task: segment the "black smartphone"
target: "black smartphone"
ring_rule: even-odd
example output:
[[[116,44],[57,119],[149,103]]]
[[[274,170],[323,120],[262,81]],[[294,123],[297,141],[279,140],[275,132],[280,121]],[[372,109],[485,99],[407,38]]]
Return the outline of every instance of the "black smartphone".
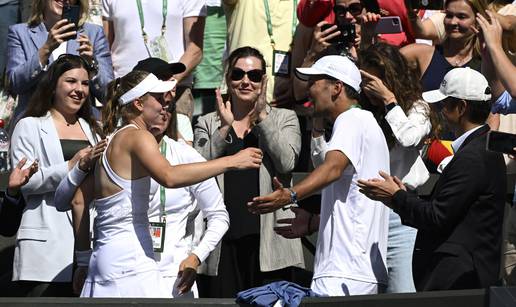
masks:
[[[341,32],[341,34],[329,40],[328,42],[333,45],[347,45],[354,44],[356,36],[355,25],[350,23],[346,23],[342,24],[338,24],[337,26],[337,30]],[[333,24],[326,24],[321,27],[321,31],[324,31],[333,26],[335,25]]]
[[[381,17],[379,21],[377,23],[375,27],[375,33],[378,34],[390,34],[399,33],[403,32],[403,30],[400,17],[398,16],[389,16],[387,17]]]
[[[70,31],[77,31],[78,29],[78,25],[80,18],[80,6],[78,5],[67,5],[63,7],[62,14],[62,19],[67,19],[69,23],[71,23],[75,24],[75,28],[74,26]],[[74,36],[70,36],[66,37],[66,40],[75,39],[77,38],[77,34]]]
[[[413,9],[432,10],[440,10],[444,9],[444,0],[409,0],[411,1],[411,5]]]
[[[509,154],[516,155],[516,151],[512,150],[516,147],[516,134],[513,134],[495,131],[489,131],[487,141],[487,145],[486,143],[487,150]]]

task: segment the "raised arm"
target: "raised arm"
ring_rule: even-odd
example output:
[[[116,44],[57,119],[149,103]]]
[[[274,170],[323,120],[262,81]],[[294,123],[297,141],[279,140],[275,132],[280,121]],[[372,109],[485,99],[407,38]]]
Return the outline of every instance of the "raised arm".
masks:
[[[24,46],[21,37],[20,37],[22,29],[17,25],[9,27],[7,38],[7,46],[6,67],[7,77],[11,88],[14,93],[19,94],[26,92],[31,88],[35,86],[39,80],[43,67],[40,63],[38,52],[34,52],[33,54],[27,54],[25,50],[27,46]]]
[[[183,34],[185,46],[185,52],[178,61],[182,63],[186,66],[186,70],[182,73],[174,76],[178,82],[190,74],[201,61],[203,54],[204,29],[205,25],[205,16],[194,16],[192,17],[187,17],[183,19]]]
[[[230,170],[246,169],[251,168],[257,168],[261,165],[262,154],[260,150],[256,148],[248,148],[239,152],[235,155],[224,157],[206,162],[172,166],[159,152],[156,141],[152,135],[146,131],[136,131],[129,147],[130,153],[135,156],[154,179],[161,185],[170,188],[175,188],[188,186],[202,181]]]
[[[234,118],[231,108],[231,102],[229,101],[224,102],[219,89],[216,89],[217,113],[217,119],[211,114],[199,118],[194,130],[194,147],[205,159],[210,160],[223,156],[226,149],[232,142],[231,136],[229,134]],[[216,128],[212,131],[215,123]]]
[[[482,30],[483,36],[492,64],[497,76],[505,89],[507,90],[512,97],[516,97],[516,68],[507,56],[502,45],[502,27],[499,21],[491,11],[486,11],[491,18],[491,22],[478,13],[477,16],[477,21]],[[501,93],[493,93],[497,96]]]
[[[408,19],[413,30],[416,38],[432,40],[433,41],[438,41],[439,39],[437,28],[432,20],[428,18],[423,21],[418,15],[419,11],[418,9],[412,9],[412,1],[408,0],[405,0],[405,5],[407,9]],[[437,12],[434,14],[439,15],[433,18],[439,19],[435,22],[442,22],[442,19],[444,19],[444,14],[440,12]]]
[[[260,134],[260,146],[267,154],[271,159],[275,168],[278,172],[283,174],[291,172],[297,164],[301,147],[301,133],[298,119],[294,111],[283,109],[278,109],[272,108],[269,115],[257,124],[257,128]]]

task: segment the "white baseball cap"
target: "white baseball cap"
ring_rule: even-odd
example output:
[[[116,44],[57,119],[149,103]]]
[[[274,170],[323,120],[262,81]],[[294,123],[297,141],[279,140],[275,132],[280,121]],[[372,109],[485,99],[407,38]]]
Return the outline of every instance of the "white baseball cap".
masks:
[[[165,93],[172,90],[176,86],[177,82],[176,80],[168,81],[164,81],[160,80],[153,74],[149,72],[149,75],[133,88],[124,94],[119,98],[119,104],[124,105],[129,103],[142,96],[147,93]]]
[[[359,94],[361,90],[360,85],[362,80],[360,72],[356,65],[351,60],[344,56],[336,55],[329,55],[321,58],[308,68],[296,68],[296,76],[302,80],[308,80],[309,76],[318,75],[327,75],[339,80],[355,89]]]
[[[449,97],[473,101],[490,101],[491,97],[491,90],[485,77],[478,71],[468,68],[455,68],[447,73],[444,77],[439,89],[425,92],[422,95],[424,100],[429,103],[435,103],[443,100]]]

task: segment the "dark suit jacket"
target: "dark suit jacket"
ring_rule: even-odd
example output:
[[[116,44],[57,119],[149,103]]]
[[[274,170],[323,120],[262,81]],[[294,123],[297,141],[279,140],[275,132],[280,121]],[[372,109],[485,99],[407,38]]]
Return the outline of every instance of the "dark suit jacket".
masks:
[[[25,207],[25,203],[24,199],[21,194],[16,198],[10,197],[6,195],[3,199],[0,205],[0,235],[8,237],[15,235],[19,228],[23,211]]]
[[[429,200],[424,200],[400,190],[394,195],[392,205],[395,212],[399,214],[404,224],[418,228],[418,233],[414,250],[413,263],[414,282],[418,291],[425,290],[452,289],[487,287],[495,284],[498,279],[502,238],[502,229],[506,187],[506,169],[502,154],[486,150],[487,133],[490,129],[486,124],[468,136],[444,170],[439,179]]]

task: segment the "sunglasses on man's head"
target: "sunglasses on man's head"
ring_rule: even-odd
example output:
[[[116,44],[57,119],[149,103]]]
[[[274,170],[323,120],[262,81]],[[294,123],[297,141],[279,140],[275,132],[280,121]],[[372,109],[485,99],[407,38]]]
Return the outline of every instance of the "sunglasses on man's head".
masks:
[[[238,81],[242,79],[246,74],[248,78],[248,79],[253,82],[259,82],[263,79],[264,71],[259,69],[249,70],[250,71],[245,71],[239,68],[233,68],[230,75],[230,79],[234,81]]]
[[[362,4],[363,3],[356,2],[358,3],[352,3],[348,6],[347,7],[342,5],[335,5],[333,9],[335,15],[340,16],[346,15],[348,11],[352,16],[356,17],[362,14],[363,8],[364,8]]]

